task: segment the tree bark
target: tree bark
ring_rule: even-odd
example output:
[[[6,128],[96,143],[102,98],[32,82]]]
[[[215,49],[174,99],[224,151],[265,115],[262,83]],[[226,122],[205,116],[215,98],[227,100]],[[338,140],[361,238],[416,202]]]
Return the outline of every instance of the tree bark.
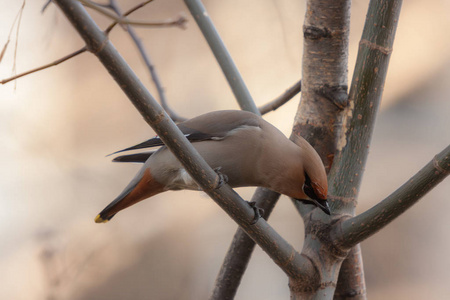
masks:
[[[329,176],[329,197],[333,211],[343,215],[354,216],[357,197],[367,157],[376,115],[383,89],[401,6],[401,1],[372,0],[370,1],[366,20],[361,41],[349,96],[349,104],[345,109],[342,132],[337,145],[338,151],[335,158],[334,164]],[[355,248],[341,270],[338,287],[337,298],[342,299],[365,299],[366,296],[361,251]]]

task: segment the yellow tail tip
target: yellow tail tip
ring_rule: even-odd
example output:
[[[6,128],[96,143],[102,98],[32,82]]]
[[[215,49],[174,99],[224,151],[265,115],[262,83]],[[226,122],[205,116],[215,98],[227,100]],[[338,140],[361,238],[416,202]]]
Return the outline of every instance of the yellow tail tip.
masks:
[[[106,220],[101,217],[100,214],[96,216],[95,221],[97,223],[107,223],[109,220],[106,219]]]

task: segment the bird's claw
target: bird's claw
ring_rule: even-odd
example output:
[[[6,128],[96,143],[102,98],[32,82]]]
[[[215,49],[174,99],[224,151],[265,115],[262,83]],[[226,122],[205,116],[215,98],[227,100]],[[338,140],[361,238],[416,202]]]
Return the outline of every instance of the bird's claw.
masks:
[[[260,218],[261,218],[264,213],[264,209],[260,208],[256,206],[256,202],[254,201],[247,201],[250,206],[254,211],[254,218],[250,224],[251,225],[253,225],[257,223]]]
[[[217,189],[218,189],[228,182],[228,176],[220,172],[221,168],[222,167],[218,167],[213,170],[217,173],[218,177],[218,182],[216,188]]]

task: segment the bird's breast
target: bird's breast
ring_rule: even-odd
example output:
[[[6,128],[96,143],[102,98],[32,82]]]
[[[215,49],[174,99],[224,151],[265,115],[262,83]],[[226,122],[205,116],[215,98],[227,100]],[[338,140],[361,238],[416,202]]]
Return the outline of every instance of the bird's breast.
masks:
[[[184,168],[180,168],[180,169],[174,171],[175,173],[171,180],[172,181],[167,184],[167,188],[170,190],[179,190],[183,189],[196,190],[200,190],[200,188],[198,185]]]

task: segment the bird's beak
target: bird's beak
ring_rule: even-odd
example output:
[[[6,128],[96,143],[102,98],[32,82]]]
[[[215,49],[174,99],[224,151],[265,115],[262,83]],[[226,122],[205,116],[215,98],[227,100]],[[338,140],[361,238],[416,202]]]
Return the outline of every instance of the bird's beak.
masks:
[[[97,223],[106,223],[110,220],[106,219],[103,219],[100,215],[100,214],[96,216],[95,221]]]
[[[325,214],[330,215],[331,215],[331,213],[327,200],[306,199],[305,199],[296,199],[294,200],[301,201],[304,203],[314,204],[314,205],[322,210]]]
[[[313,199],[314,204],[318,207],[325,213],[328,215],[331,215],[331,213],[327,200],[315,200]]]

